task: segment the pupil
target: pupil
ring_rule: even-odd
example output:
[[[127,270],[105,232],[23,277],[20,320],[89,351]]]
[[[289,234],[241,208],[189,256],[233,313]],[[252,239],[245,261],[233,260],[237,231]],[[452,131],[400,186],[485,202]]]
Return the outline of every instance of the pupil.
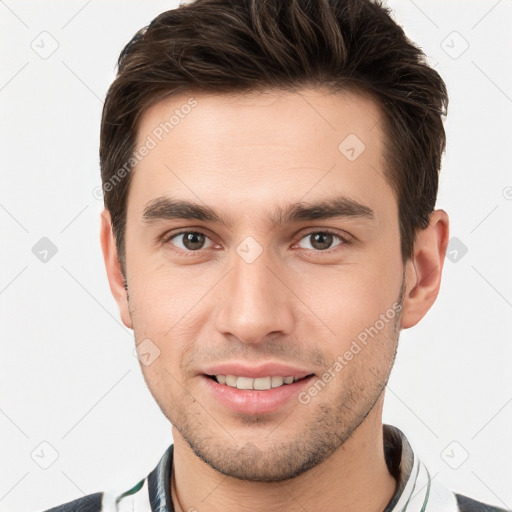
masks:
[[[184,244],[187,249],[192,250],[200,249],[204,243],[204,234],[191,232],[185,234],[184,239]]]
[[[333,236],[328,233],[317,233],[313,235],[313,240],[312,244],[316,249],[323,250],[328,249],[332,243],[332,237]]]

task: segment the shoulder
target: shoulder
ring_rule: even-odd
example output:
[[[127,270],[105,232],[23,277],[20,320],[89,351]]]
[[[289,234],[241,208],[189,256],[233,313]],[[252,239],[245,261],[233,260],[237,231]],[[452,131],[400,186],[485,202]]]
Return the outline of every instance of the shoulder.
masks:
[[[103,493],[99,492],[97,493],[91,494],[63,504],[45,511],[43,512],[100,512],[102,508],[102,503]]]
[[[120,510],[134,512],[157,510],[164,511],[172,511],[172,502],[170,496],[170,485],[173,456],[173,443],[167,449],[154,469],[144,478],[129,489],[116,487],[104,488],[103,492],[97,492],[40,512],[116,512]]]
[[[460,512],[508,512],[504,509],[489,505],[458,494],[456,494],[457,503],[459,508]]]

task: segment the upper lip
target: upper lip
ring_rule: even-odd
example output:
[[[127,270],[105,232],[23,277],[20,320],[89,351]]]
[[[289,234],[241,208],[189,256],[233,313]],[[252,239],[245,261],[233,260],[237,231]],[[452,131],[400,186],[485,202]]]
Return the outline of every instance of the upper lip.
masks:
[[[281,377],[292,376],[298,378],[302,378],[315,373],[306,369],[285,364],[279,363],[265,363],[258,366],[241,363],[233,363],[223,363],[207,367],[203,369],[203,373],[210,376],[217,375],[230,375],[247,377],[251,378],[255,378],[271,376],[283,376]]]

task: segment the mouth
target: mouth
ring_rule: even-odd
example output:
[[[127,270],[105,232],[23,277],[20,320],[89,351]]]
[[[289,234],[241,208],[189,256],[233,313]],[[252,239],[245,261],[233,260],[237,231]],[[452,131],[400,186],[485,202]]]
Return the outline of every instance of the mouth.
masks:
[[[309,378],[314,376],[314,374],[310,374],[302,377],[296,376],[269,376],[254,378],[244,376],[228,375],[207,375],[205,376],[221,385],[242,390],[247,390],[266,391],[295,383]]]
[[[274,413],[279,414],[299,403],[298,397],[311,383],[314,378],[315,374],[284,376],[271,375],[255,377],[249,377],[245,375],[219,374],[202,374],[202,380],[206,393],[225,411],[239,415],[258,415]]]

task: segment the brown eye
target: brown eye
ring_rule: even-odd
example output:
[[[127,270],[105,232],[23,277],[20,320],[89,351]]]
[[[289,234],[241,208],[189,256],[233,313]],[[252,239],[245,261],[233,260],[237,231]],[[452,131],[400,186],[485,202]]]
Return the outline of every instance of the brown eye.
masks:
[[[204,244],[205,238],[203,234],[197,233],[185,233],[183,237],[183,243],[185,247],[189,250],[196,250],[201,248]]]
[[[302,248],[311,249],[318,251],[324,251],[332,248],[338,245],[341,245],[344,241],[340,236],[329,232],[313,232],[302,238],[299,244]],[[301,245],[304,240],[309,241],[309,247]],[[332,245],[336,239],[340,242],[334,245]]]
[[[316,249],[320,250],[324,250],[330,248],[331,244],[332,244],[333,236],[327,233],[314,233],[316,234],[310,235],[311,239],[311,245]]]
[[[205,243],[209,240],[203,233],[197,232],[184,232],[173,235],[168,241],[174,245],[178,248],[184,251],[197,251],[205,247]]]

